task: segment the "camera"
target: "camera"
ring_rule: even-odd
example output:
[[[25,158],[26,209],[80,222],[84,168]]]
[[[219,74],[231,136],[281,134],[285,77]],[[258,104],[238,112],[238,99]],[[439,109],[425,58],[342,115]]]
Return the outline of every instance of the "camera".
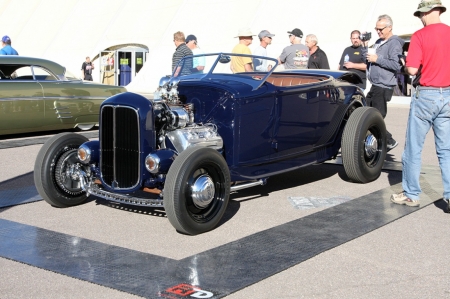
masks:
[[[364,42],[370,40],[371,38],[371,32],[367,32],[360,35],[360,40]]]

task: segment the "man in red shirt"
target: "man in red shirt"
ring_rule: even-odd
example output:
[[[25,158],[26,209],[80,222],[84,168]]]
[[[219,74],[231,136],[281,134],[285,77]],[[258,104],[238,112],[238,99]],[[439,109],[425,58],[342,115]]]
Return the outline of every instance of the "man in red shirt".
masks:
[[[450,130],[450,64],[449,60],[450,38],[450,27],[440,21],[440,14],[447,11],[440,0],[422,1],[414,15],[422,21],[424,28],[415,32],[411,38],[406,64],[406,72],[411,75],[419,75],[419,83],[412,96],[409,116],[407,125],[405,146],[402,158],[403,169],[402,180],[403,193],[391,195],[391,201],[397,204],[404,204],[410,206],[419,206],[419,195],[421,191],[419,180],[421,168],[421,154],[426,135],[431,128],[433,128],[435,139],[435,145],[441,171],[444,189],[443,198],[447,203],[447,209],[450,213],[450,140],[449,136]]]

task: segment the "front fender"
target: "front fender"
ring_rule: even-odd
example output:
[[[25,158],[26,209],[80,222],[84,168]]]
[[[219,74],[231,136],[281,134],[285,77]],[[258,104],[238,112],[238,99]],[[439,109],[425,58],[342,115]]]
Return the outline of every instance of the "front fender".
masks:
[[[173,162],[177,156],[176,152],[170,149],[159,149],[161,150],[154,151],[147,155],[145,162],[147,170],[154,174],[167,174]]]

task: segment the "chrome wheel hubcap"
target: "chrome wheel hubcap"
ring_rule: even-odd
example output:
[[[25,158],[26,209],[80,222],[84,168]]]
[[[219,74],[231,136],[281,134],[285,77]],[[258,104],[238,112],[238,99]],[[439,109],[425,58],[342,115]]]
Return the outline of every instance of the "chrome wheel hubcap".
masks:
[[[207,207],[212,201],[214,197],[215,191],[214,183],[210,176],[203,174],[196,179],[191,189],[192,199],[195,206],[202,209]]]
[[[366,137],[365,142],[365,152],[367,157],[369,158],[373,158],[378,150],[378,142],[376,138],[371,134],[370,134]]]

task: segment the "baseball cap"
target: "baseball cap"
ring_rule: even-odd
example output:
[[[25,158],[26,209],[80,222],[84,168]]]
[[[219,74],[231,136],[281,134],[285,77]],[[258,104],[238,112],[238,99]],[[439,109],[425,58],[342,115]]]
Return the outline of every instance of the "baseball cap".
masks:
[[[440,8],[442,13],[446,11],[446,7],[441,4],[443,3],[439,0],[433,0],[429,1],[421,1],[421,3],[419,3],[418,7],[414,14],[414,16],[418,17],[419,16],[421,12],[428,12],[433,9],[436,8]]]
[[[185,40],[185,42],[186,44],[193,40],[193,41],[197,42],[197,40],[196,36],[191,34],[192,35],[188,35]]]
[[[6,35],[2,37],[2,42],[6,43],[11,41],[10,37]]]
[[[272,37],[276,35],[270,33],[268,30],[263,30],[258,34],[258,38],[261,39],[265,37]]]
[[[300,29],[296,28],[291,31],[286,32],[290,34],[291,34],[297,37],[301,38],[303,37],[303,33]]]

